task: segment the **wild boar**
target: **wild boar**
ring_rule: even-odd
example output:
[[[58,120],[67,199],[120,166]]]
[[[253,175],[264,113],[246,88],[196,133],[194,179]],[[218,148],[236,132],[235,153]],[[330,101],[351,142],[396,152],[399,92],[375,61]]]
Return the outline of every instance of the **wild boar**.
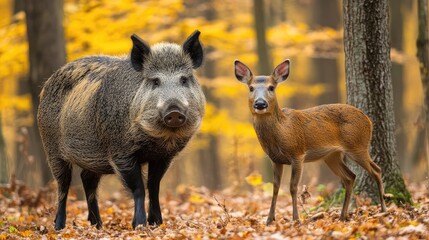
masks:
[[[130,55],[124,57],[102,56],[93,56],[82,58],[67,64],[57,71],[46,81],[41,92],[38,113],[38,123],[48,162],[54,177],[58,184],[58,208],[55,220],[55,230],[64,229],[66,220],[66,202],[72,174],[72,166],[76,165],[82,168],[81,176],[88,205],[88,220],[98,228],[102,227],[96,193],[101,176],[107,174],[117,174],[134,198],[134,216],[132,224],[133,228],[141,224],[160,225],[162,221],[159,200],[160,181],[170,164],[174,156],[180,152],[199,128],[205,110],[205,98],[200,85],[195,76],[193,70],[201,66],[203,59],[203,49],[199,39],[200,32],[197,30],[189,36],[182,46],[172,43],[159,43],[151,47],[135,34],[131,36],[133,45]],[[149,195],[149,206],[147,219],[144,205],[145,189],[141,169],[142,164],[148,164],[148,176],[147,187]]]

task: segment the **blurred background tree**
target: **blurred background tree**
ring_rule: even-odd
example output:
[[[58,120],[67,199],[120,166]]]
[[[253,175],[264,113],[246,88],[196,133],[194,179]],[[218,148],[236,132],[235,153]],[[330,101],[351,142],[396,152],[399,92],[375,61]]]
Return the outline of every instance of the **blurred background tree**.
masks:
[[[417,47],[417,57],[419,61],[419,65],[423,91],[423,96],[424,100],[420,119],[423,119],[419,125],[421,130],[418,132],[422,135],[425,135],[425,139],[420,140],[426,143],[421,145],[421,152],[425,152],[427,163],[428,172],[429,170],[429,54],[428,19],[428,0],[418,0],[418,35],[416,43]]]
[[[28,46],[29,44],[28,52],[29,66],[28,83],[31,96],[33,120],[33,124],[30,128],[30,132],[29,136],[32,144],[31,153],[30,153],[37,165],[36,171],[40,172],[41,180],[40,184],[45,185],[52,179],[47,163],[40,137],[37,121],[37,111],[39,104],[39,97],[43,84],[52,74],[56,70],[66,63],[66,59],[65,44],[63,26],[63,0],[52,1],[46,0],[37,1],[25,0],[24,5],[26,19]],[[18,174],[17,177],[21,179],[26,175]]]
[[[205,138],[207,143],[204,148],[200,148],[198,158],[200,172],[209,173],[211,174],[201,174],[199,182],[203,185],[211,189],[218,189],[222,187],[221,170],[221,165],[219,147],[219,139],[214,133],[208,133],[200,137]],[[195,5],[188,8],[196,7],[200,5],[205,6],[202,10],[205,21],[214,21],[216,18],[216,9],[213,2],[198,1],[192,2]],[[204,62],[202,74],[209,82],[216,78],[216,62],[213,58],[207,57]],[[203,85],[203,89],[207,102],[212,103],[215,109],[219,109],[220,105],[220,101],[215,95],[213,89]],[[207,46],[205,53],[208,57],[215,52],[215,49],[211,46]],[[194,17],[198,17],[197,13]]]
[[[129,53],[131,47],[130,34],[136,33],[151,44],[161,41],[172,41],[180,43],[195,29],[199,28],[206,52],[205,66],[197,72],[207,97],[207,112],[200,131],[183,153],[179,155],[163,181],[163,190],[172,191],[180,184],[205,185],[212,189],[243,185],[246,176],[255,171],[261,172],[266,181],[272,181],[269,161],[262,151],[251,124],[247,101],[247,90],[233,79],[233,59],[240,59],[253,69],[257,69],[261,62],[269,65],[256,74],[270,74],[272,63],[278,63],[287,58],[292,59],[291,77],[277,89],[280,105],[294,108],[303,108],[323,103],[346,102],[342,12],[343,2],[339,0],[324,1],[316,0],[250,0],[236,1],[172,0],[154,1],[120,0],[64,0],[64,20],[57,19],[55,26],[63,25],[64,31],[67,62],[86,55],[103,54],[123,55]],[[30,67],[27,55],[33,51],[28,46],[24,11],[26,0],[0,0],[0,99],[1,125],[5,141],[5,152],[9,173],[20,174],[28,185],[42,186],[46,175],[35,162],[44,157],[30,149],[39,149],[38,142],[29,135],[34,124],[34,104],[32,94],[40,85],[28,85]],[[421,181],[427,174],[425,156],[414,152],[422,142],[416,123],[423,105],[422,86],[416,57],[417,21],[417,1],[391,1],[391,32],[395,43],[391,51],[393,87],[395,98],[394,106],[397,122],[395,136],[398,143],[398,160],[401,167],[408,170],[403,173],[412,181]],[[320,183],[328,183],[336,178],[319,163],[311,163],[306,165],[302,183],[311,186]],[[43,55],[55,60],[58,66],[64,62],[56,56],[63,52],[51,52],[50,47],[38,51],[41,55],[36,57],[37,61],[45,61]],[[102,189],[120,185],[115,177],[107,177],[102,182]],[[258,37],[261,32],[265,32],[266,61],[258,50],[261,41]],[[45,74],[37,81],[44,81],[54,70],[54,65],[49,65]],[[41,35],[52,35],[55,27],[44,28]],[[37,4],[47,9],[53,4]],[[265,14],[265,23],[258,19]],[[32,158],[24,157],[28,153]]]
[[[0,184],[4,184],[8,182],[9,178],[8,173],[9,175],[8,162],[6,154],[6,149],[5,142],[2,130],[2,128],[0,128]],[[0,127],[1,125],[1,115],[0,117]]]

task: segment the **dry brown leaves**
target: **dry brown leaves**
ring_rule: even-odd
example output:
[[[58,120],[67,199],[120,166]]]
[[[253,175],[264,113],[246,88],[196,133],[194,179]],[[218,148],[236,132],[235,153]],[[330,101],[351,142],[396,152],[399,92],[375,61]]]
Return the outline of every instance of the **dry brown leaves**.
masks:
[[[104,227],[98,230],[87,222],[87,209],[85,201],[77,201],[73,196],[69,197],[67,212],[67,224],[64,230],[56,231],[52,228],[55,215],[55,187],[51,186],[41,192],[22,191],[18,193],[18,188],[11,189],[11,184],[0,188],[0,239],[55,239],[62,238],[85,239],[105,238],[110,239],[141,239],[145,238],[158,239],[279,239],[297,238],[314,239],[351,239],[355,238],[386,239],[402,238],[407,239],[429,239],[429,203],[426,186],[410,185],[416,206],[401,208],[390,204],[387,213],[380,213],[378,206],[371,206],[362,201],[360,207],[350,212],[350,219],[347,223],[339,221],[340,207],[333,207],[328,209],[316,208],[322,200],[315,191],[306,187],[302,193],[299,209],[301,219],[300,223],[291,221],[292,210],[290,196],[286,194],[280,194],[277,207],[275,224],[269,226],[265,225],[272,194],[259,188],[254,188],[250,191],[238,193],[230,189],[214,193],[204,188],[182,186],[177,194],[165,194],[161,200],[164,223],[158,227],[140,226],[134,231],[131,226],[133,207],[132,199],[124,197],[100,201],[100,209]]]

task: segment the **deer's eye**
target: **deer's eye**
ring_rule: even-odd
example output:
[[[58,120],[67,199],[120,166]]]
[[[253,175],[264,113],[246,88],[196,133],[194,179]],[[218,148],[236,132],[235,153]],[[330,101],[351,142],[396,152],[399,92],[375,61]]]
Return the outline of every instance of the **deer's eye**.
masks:
[[[268,89],[270,91],[274,91],[275,87],[274,89],[274,86],[269,86]]]
[[[254,87],[253,86],[249,86],[250,93],[251,92],[255,91],[254,90]]]

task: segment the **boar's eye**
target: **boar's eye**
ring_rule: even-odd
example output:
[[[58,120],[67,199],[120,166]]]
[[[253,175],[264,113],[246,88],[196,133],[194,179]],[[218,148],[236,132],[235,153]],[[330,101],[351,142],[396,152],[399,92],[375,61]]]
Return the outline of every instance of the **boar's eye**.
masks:
[[[150,81],[153,85],[153,87],[159,87],[160,85],[160,79],[158,78],[152,78],[148,80],[150,80]]]
[[[255,91],[254,90],[254,87],[253,86],[249,86],[250,93],[251,92]]]
[[[188,78],[184,76],[181,76],[180,79],[180,81],[182,85],[186,85],[188,82]]]
[[[270,91],[274,91],[275,87],[274,89],[274,85],[273,87],[272,85],[268,87],[269,92]]]

